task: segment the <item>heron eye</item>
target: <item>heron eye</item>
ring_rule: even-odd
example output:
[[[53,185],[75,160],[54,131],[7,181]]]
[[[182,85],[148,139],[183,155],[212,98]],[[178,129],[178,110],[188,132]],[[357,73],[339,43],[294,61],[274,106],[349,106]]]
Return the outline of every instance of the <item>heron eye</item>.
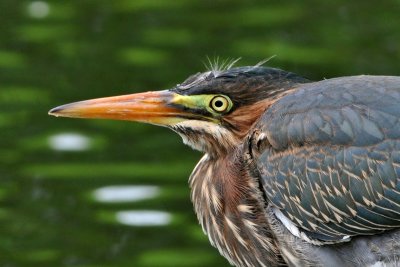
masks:
[[[223,96],[217,96],[213,98],[210,103],[210,107],[215,111],[220,113],[224,112],[228,110],[230,106],[228,99]]]

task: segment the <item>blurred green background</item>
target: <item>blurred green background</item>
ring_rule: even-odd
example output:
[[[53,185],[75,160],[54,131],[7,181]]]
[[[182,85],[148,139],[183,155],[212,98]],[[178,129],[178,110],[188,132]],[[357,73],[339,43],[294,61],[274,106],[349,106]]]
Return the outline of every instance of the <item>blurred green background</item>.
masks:
[[[275,55],[267,64],[295,72],[314,80],[339,76],[359,74],[400,75],[400,1],[335,0],[271,1],[119,0],[86,0],[44,1],[0,0],[0,266],[178,266],[228,266],[227,262],[209,244],[196,220],[189,198],[187,179],[201,154],[184,146],[178,136],[166,129],[133,123],[110,121],[59,119],[46,115],[49,109],[60,104],[97,97],[168,88],[180,82],[193,73],[204,70],[207,58],[243,58],[237,65],[251,65]]]

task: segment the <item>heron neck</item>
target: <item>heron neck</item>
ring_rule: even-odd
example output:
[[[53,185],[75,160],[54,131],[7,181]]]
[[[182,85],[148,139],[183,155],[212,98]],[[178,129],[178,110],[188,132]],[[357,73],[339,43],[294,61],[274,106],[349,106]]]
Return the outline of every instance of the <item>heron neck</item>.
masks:
[[[212,245],[218,248],[219,252],[233,264],[237,266],[276,266],[281,261],[266,215],[261,193],[257,179],[251,177],[244,163],[241,149],[237,147],[237,151],[225,154],[225,157],[215,158],[205,154],[197,165],[189,179],[191,190],[191,198],[199,221],[204,231],[208,236]]]

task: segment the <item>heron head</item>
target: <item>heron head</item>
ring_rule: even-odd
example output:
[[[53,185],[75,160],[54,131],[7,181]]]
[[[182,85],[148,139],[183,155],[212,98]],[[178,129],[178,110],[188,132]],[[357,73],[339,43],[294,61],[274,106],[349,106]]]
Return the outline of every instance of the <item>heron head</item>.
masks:
[[[136,121],[165,126],[172,129],[182,136],[184,142],[193,148],[211,154],[225,153],[239,144],[254,123],[258,119],[268,106],[274,102],[279,94],[306,80],[294,74],[277,69],[258,66],[254,67],[239,67],[221,71],[210,71],[193,75],[171,89],[165,90],[102,98],[77,102],[60,106],[50,110],[49,115],[79,118],[95,118],[121,120]]]

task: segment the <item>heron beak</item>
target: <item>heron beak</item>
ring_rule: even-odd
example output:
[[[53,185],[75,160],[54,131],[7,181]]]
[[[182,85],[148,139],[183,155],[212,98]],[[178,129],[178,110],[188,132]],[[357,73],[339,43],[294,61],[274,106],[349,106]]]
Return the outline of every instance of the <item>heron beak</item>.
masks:
[[[163,91],[147,92],[127,95],[101,98],[77,102],[60,106],[50,110],[48,115],[76,118],[93,118],[102,119],[123,120],[143,122],[160,125],[171,125],[187,119],[186,117],[190,115],[178,107],[180,106],[173,103],[178,94],[165,90]]]

